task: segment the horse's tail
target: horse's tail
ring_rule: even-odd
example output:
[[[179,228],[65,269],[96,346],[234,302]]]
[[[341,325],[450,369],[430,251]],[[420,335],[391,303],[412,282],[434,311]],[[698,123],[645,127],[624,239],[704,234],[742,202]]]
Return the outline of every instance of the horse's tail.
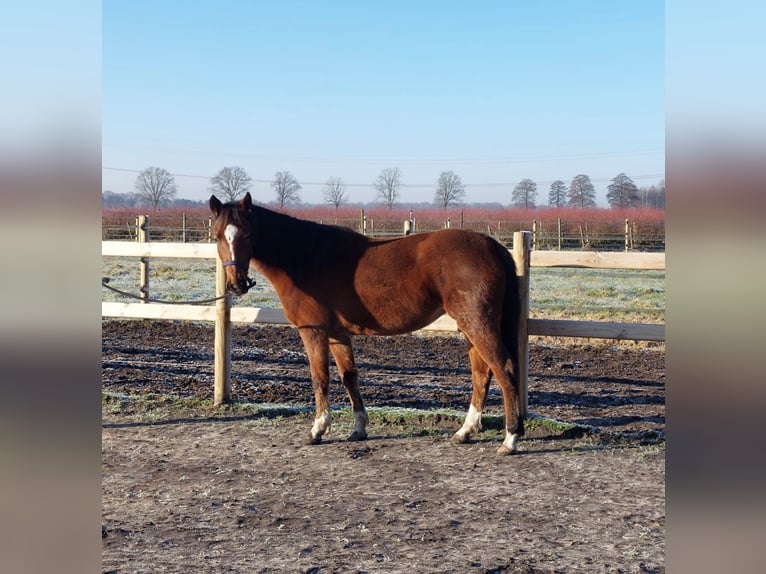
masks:
[[[502,257],[506,272],[505,290],[501,323],[501,331],[503,342],[510,355],[514,358],[514,362],[518,362],[519,344],[519,333],[521,317],[521,298],[519,290],[519,280],[516,271],[516,266],[514,261],[508,250],[501,246],[502,250]],[[515,373],[517,377],[519,373]]]
[[[517,275],[515,261],[508,251],[503,247],[502,259],[506,270],[506,277],[504,298],[501,322],[501,334],[503,342],[512,360],[513,370],[517,400],[521,401],[519,381],[520,376],[519,351],[519,336],[521,316],[521,296],[519,288],[519,279]],[[519,415],[517,426],[517,431],[520,437],[524,435],[524,421]],[[520,413],[521,405],[519,401],[517,413]]]

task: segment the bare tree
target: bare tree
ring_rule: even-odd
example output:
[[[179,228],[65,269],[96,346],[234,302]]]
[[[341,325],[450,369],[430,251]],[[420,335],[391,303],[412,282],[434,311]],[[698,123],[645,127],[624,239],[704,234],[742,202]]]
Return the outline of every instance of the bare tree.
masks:
[[[527,178],[521,180],[514,188],[511,196],[512,202],[516,207],[533,208],[534,209],[537,195],[537,184],[532,180]]]
[[[639,204],[640,200],[638,190],[634,182],[624,173],[620,173],[613,179],[611,184],[607,188],[607,198],[611,207],[616,208],[622,208],[633,207]]]
[[[568,192],[568,202],[570,206],[584,208],[591,207],[595,207],[595,189],[589,177],[583,174],[576,175],[570,184]]]
[[[377,192],[377,197],[392,210],[393,207],[398,200],[400,195],[399,189],[401,185],[401,174],[399,168],[384,168],[378,176],[373,185]]]
[[[223,167],[215,176],[210,179],[211,184],[208,188],[209,192],[222,196],[227,201],[233,201],[241,197],[252,188],[252,179],[242,167]]]
[[[438,179],[436,193],[435,191],[434,203],[441,205],[446,210],[449,204],[459,202],[463,200],[465,195],[465,187],[460,177],[451,170],[442,172]]]
[[[123,193],[113,192],[109,190],[102,191],[102,205],[105,207],[135,207],[139,206],[141,202],[136,193],[128,192],[130,193]]]
[[[140,172],[135,183],[136,194],[141,201],[147,203],[152,206],[155,211],[158,209],[160,204],[174,198],[176,194],[176,186],[174,178],[165,168],[149,167]]]
[[[325,201],[335,207],[336,211],[340,206],[348,201],[348,197],[345,188],[345,184],[343,183],[341,178],[330,177],[327,181],[323,193]]]
[[[287,204],[296,203],[300,203],[300,194],[301,186],[289,171],[283,172],[276,172],[274,181],[270,184],[276,193],[278,203],[281,209]]]
[[[654,184],[648,187],[643,187],[639,188],[639,193],[641,200],[641,205],[645,207],[649,207],[661,209],[665,209],[665,181],[663,178],[658,184]]]
[[[567,202],[567,185],[561,180],[556,180],[550,185],[548,204],[552,207],[564,207]]]

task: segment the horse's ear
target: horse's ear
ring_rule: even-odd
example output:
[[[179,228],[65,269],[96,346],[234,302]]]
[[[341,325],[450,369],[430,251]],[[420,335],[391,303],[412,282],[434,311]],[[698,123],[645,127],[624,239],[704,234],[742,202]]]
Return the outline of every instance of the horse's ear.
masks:
[[[249,191],[248,191],[240,202],[240,207],[244,210],[249,210],[252,204],[252,199]]]
[[[209,205],[212,212],[217,218],[220,213],[222,204],[215,195],[211,195],[209,202]]]

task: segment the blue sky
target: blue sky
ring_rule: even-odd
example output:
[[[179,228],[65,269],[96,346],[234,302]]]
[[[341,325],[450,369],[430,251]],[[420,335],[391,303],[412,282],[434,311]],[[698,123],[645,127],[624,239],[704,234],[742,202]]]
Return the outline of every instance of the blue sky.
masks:
[[[130,192],[138,172],[151,164],[175,173],[179,198],[207,199],[209,179],[223,166],[240,165],[256,180],[252,194],[263,203],[274,199],[269,183],[277,170],[290,170],[302,185],[303,202],[322,203],[322,184],[331,176],[343,178],[352,202],[372,202],[376,196],[370,184],[384,167],[398,167],[402,174],[401,204],[432,200],[439,172],[453,169],[466,184],[466,201],[510,203],[511,189],[524,177],[538,182],[538,204],[545,204],[550,183],[559,178],[568,184],[577,173],[591,176],[599,205],[606,206],[606,185],[622,171],[640,186],[654,184],[665,177],[664,3],[656,1],[451,2],[447,1],[384,2],[298,1],[228,2],[180,2],[108,1],[103,3],[102,118],[103,190]]]

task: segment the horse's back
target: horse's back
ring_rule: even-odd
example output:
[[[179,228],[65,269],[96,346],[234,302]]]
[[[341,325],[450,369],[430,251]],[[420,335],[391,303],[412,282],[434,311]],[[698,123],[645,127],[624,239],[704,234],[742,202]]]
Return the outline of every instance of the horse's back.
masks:
[[[418,284],[428,283],[439,277],[456,272],[463,273],[481,270],[499,269],[502,265],[493,243],[497,245],[493,239],[485,235],[467,230],[442,230],[433,232],[408,236],[392,240],[372,241],[358,262],[357,273],[374,277],[376,284],[407,282]]]
[[[442,277],[451,277],[457,279],[467,275],[475,279],[483,277],[505,277],[509,264],[513,266],[513,261],[506,249],[488,235],[468,230],[446,229],[425,235],[423,242],[418,248],[418,262],[423,268],[428,269]]]

